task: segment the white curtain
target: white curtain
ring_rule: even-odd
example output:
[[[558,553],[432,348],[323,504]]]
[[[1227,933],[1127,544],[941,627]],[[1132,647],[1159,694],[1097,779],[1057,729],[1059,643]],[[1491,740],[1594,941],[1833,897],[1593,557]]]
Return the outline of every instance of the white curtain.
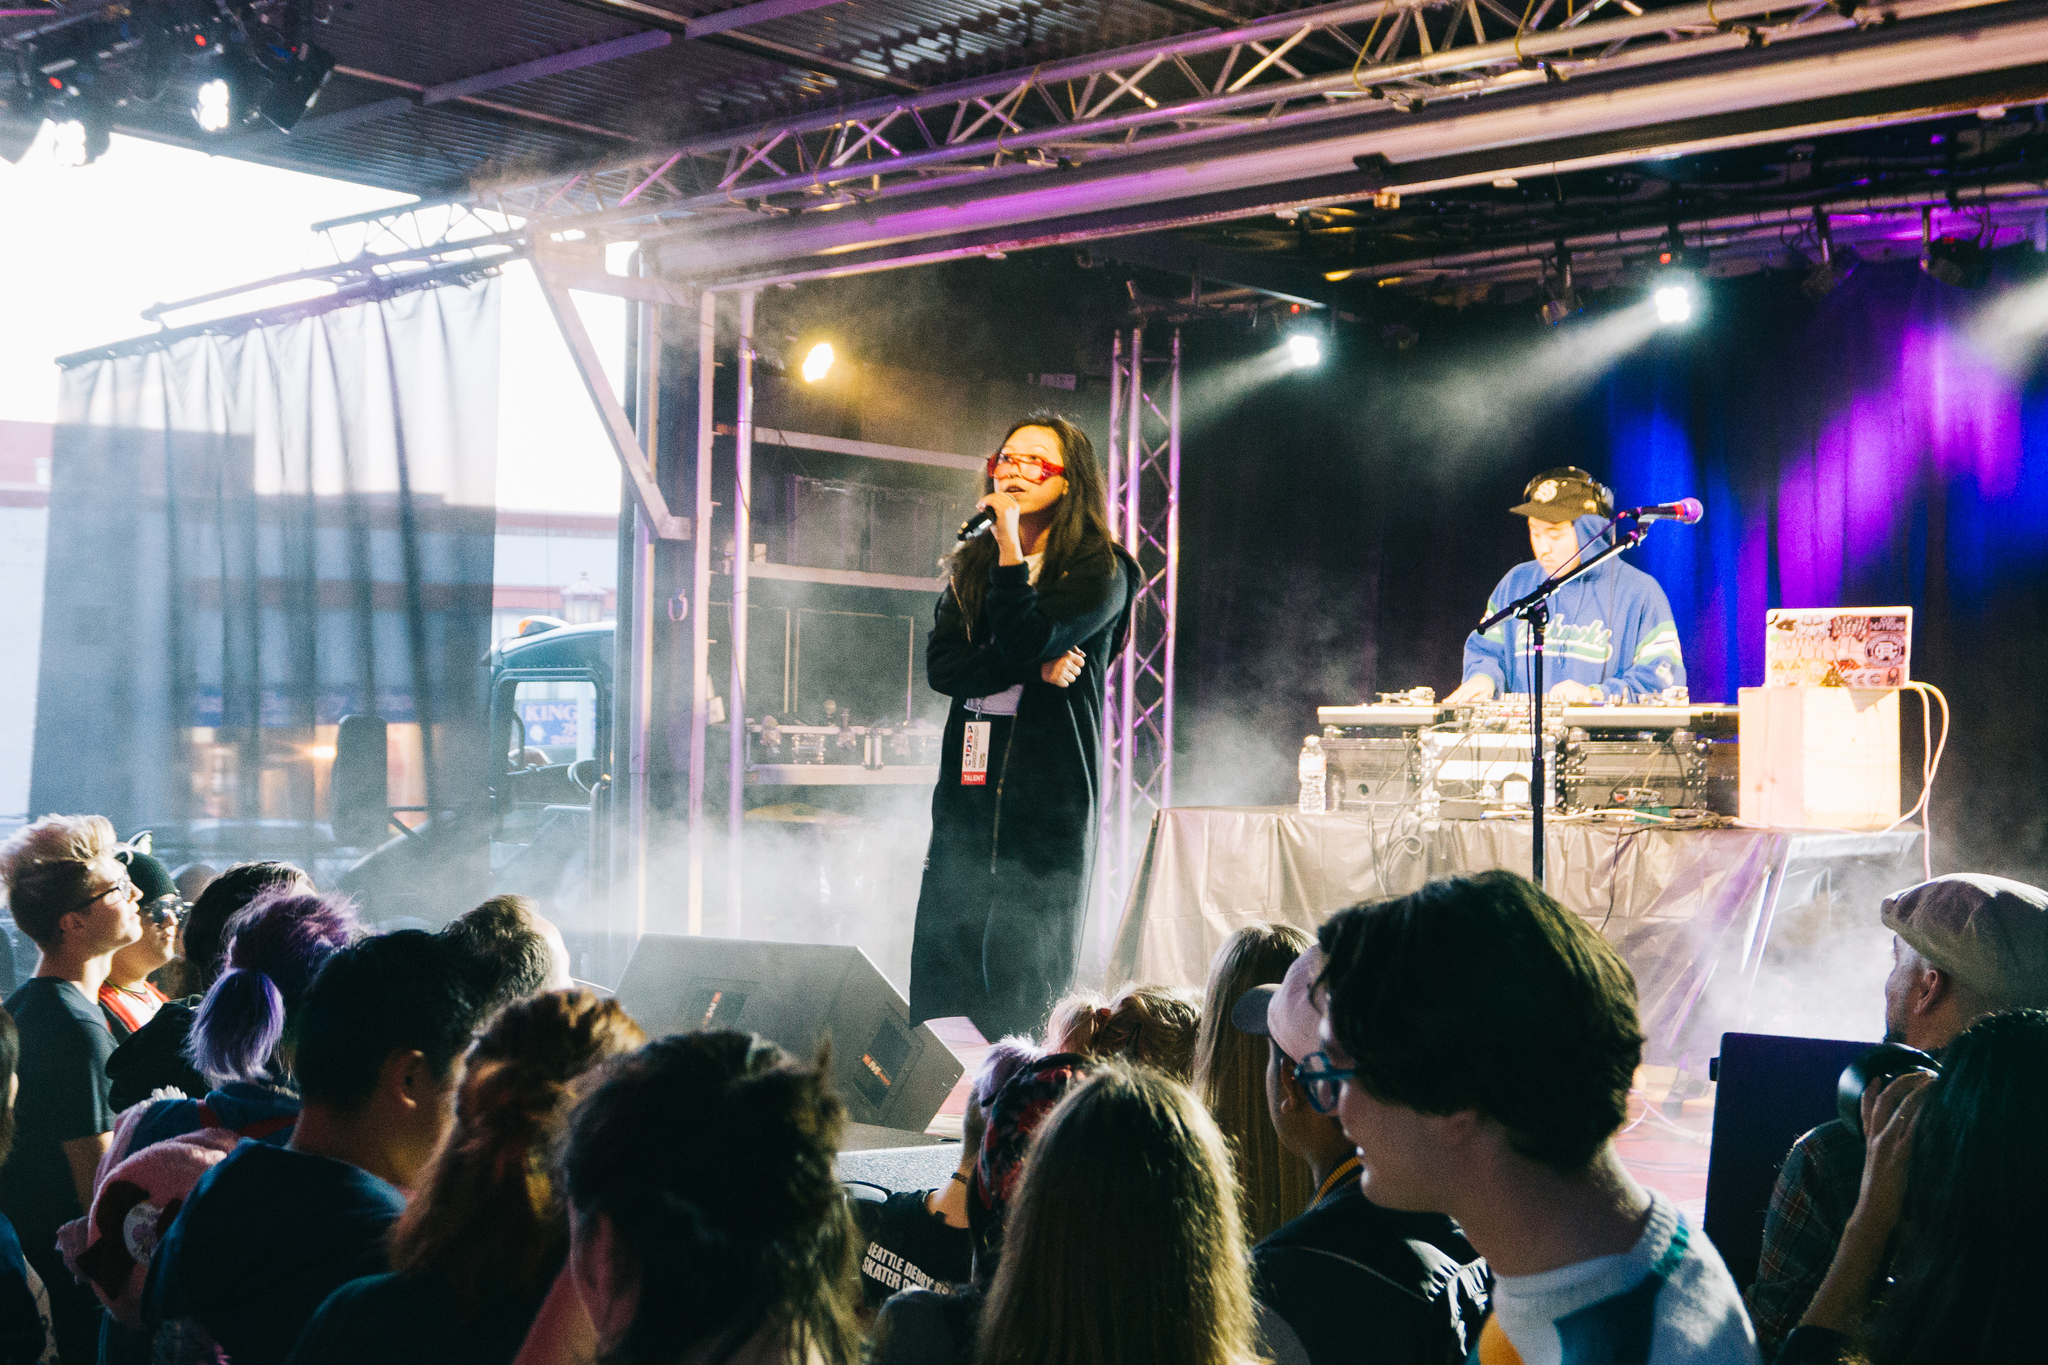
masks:
[[[31,811],[101,811],[125,833],[144,826],[183,830],[210,822],[289,832],[322,816],[327,730],[343,714],[373,712],[410,731],[424,805],[446,807],[479,787],[464,777],[472,733],[480,737],[476,665],[489,645],[499,370],[499,293],[485,278],[189,329],[67,359],[54,453]]]

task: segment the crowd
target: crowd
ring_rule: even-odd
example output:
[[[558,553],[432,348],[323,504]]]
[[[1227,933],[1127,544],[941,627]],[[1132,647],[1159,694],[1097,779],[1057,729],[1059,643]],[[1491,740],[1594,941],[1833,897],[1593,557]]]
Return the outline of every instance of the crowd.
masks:
[[[171,871],[96,817],[48,816],[0,846],[8,909],[38,960],[0,1012],[0,1363],[318,1365],[367,1360],[495,1365],[1231,1365],[1359,1362],[1602,1365],[1982,1361],[2039,1358],[2030,1294],[2046,1269],[2034,1225],[2048,1208],[2048,892],[1991,877],[1940,877],[1883,903],[1899,952],[1885,995],[1888,1030],[1931,1055],[1926,1068],[1869,1090],[1860,1119],[1808,1133],[1786,1159],[1747,1303],[1710,1243],[1665,1197],[1638,1184],[1615,1154],[1643,1049],[1633,977],[1597,933],[1525,879],[1495,871],[1340,911],[1317,934],[1254,924],[1224,944],[1202,995],[1146,984],[1058,1001],[1039,1036],[999,1040],[973,1076],[958,1168],[942,1188],[854,1199],[835,1168],[845,1115],[822,1066],[744,1032],[708,1031],[649,1040],[614,1000],[570,980],[562,936],[518,897],[492,899],[438,931],[369,932],[352,906],[283,863]]]

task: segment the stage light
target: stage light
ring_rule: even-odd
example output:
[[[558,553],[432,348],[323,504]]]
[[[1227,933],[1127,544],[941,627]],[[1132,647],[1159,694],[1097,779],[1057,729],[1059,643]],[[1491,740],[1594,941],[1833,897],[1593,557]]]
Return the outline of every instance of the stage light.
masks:
[[[1293,366],[1298,369],[1318,367],[1323,359],[1320,339],[1312,333],[1296,332],[1287,336],[1286,345],[1289,359]]]
[[[1583,301],[1573,285],[1570,254],[1561,240],[1558,244],[1554,270],[1546,274],[1544,286],[1545,300],[1538,312],[1545,325],[1556,326],[1583,310]]]
[[[801,367],[801,375],[806,383],[816,383],[823,379],[833,367],[836,358],[833,346],[829,342],[821,341],[809,348]]]
[[[216,78],[199,85],[192,113],[199,127],[206,132],[219,132],[228,127],[231,117],[232,89],[224,78]]]
[[[1834,248],[1827,214],[1822,207],[1814,208],[1814,227],[1821,260],[1811,268],[1802,283],[1802,291],[1810,298],[1818,300],[1830,293],[1849,277],[1862,261],[1852,247]]]
[[[1967,290],[1982,289],[1989,281],[1992,263],[1990,256],[1982,247],[1979,241],[1944,235],[1927,242],[1920,265],[1930,277],[1950,286]]]
[[[1669,281],[1658,284],[1652,296],[1657,319],[1660,324],[1669,325],[1681,324],[1689,320],[1693,312],[1692,288],[1687,282]]]
[[[57,122],[52,152],[54,160],[60,165],[74,167],[90,164],[107,151],[110,145],[111,128],[101,111],[74,104],[70,116]]]

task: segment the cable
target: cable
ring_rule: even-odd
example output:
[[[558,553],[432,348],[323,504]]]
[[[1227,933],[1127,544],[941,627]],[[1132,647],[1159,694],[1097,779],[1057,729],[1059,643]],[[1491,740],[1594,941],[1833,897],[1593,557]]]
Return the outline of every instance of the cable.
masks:
[[[1922,790],[1916,803],[1882,832],[1892,832],[1916,816],[1920,818],[1923,849],[1923,871],[1928,879],[1933,878],[1931,852],[1933,836],[1931,821],[1931,792],[1950,730],[1950,707],[1939,687],[1919,682],[1902,683],[1902,689],[1918,692],[1923,710],[1923,751]],[[1934,740],[1929,696],[1939,703],[1942,723],[1939,740]]]

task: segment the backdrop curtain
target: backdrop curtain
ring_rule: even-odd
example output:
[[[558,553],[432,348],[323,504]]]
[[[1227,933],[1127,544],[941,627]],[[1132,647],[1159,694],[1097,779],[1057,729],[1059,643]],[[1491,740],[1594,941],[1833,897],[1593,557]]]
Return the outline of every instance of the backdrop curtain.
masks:
[[[216,324],[66,358],[52,468],[48,562],[30,810],[106,813],[125,835],[146,826],[195,852],[303,854],[323,817],[335,722],[346,713],[378,714],[393,724],[394,803],[446,808],[482,789],[467,770],[482,737],[478,664],[489,644],[496,476],[499,297],[496,281],[484,279]]]

